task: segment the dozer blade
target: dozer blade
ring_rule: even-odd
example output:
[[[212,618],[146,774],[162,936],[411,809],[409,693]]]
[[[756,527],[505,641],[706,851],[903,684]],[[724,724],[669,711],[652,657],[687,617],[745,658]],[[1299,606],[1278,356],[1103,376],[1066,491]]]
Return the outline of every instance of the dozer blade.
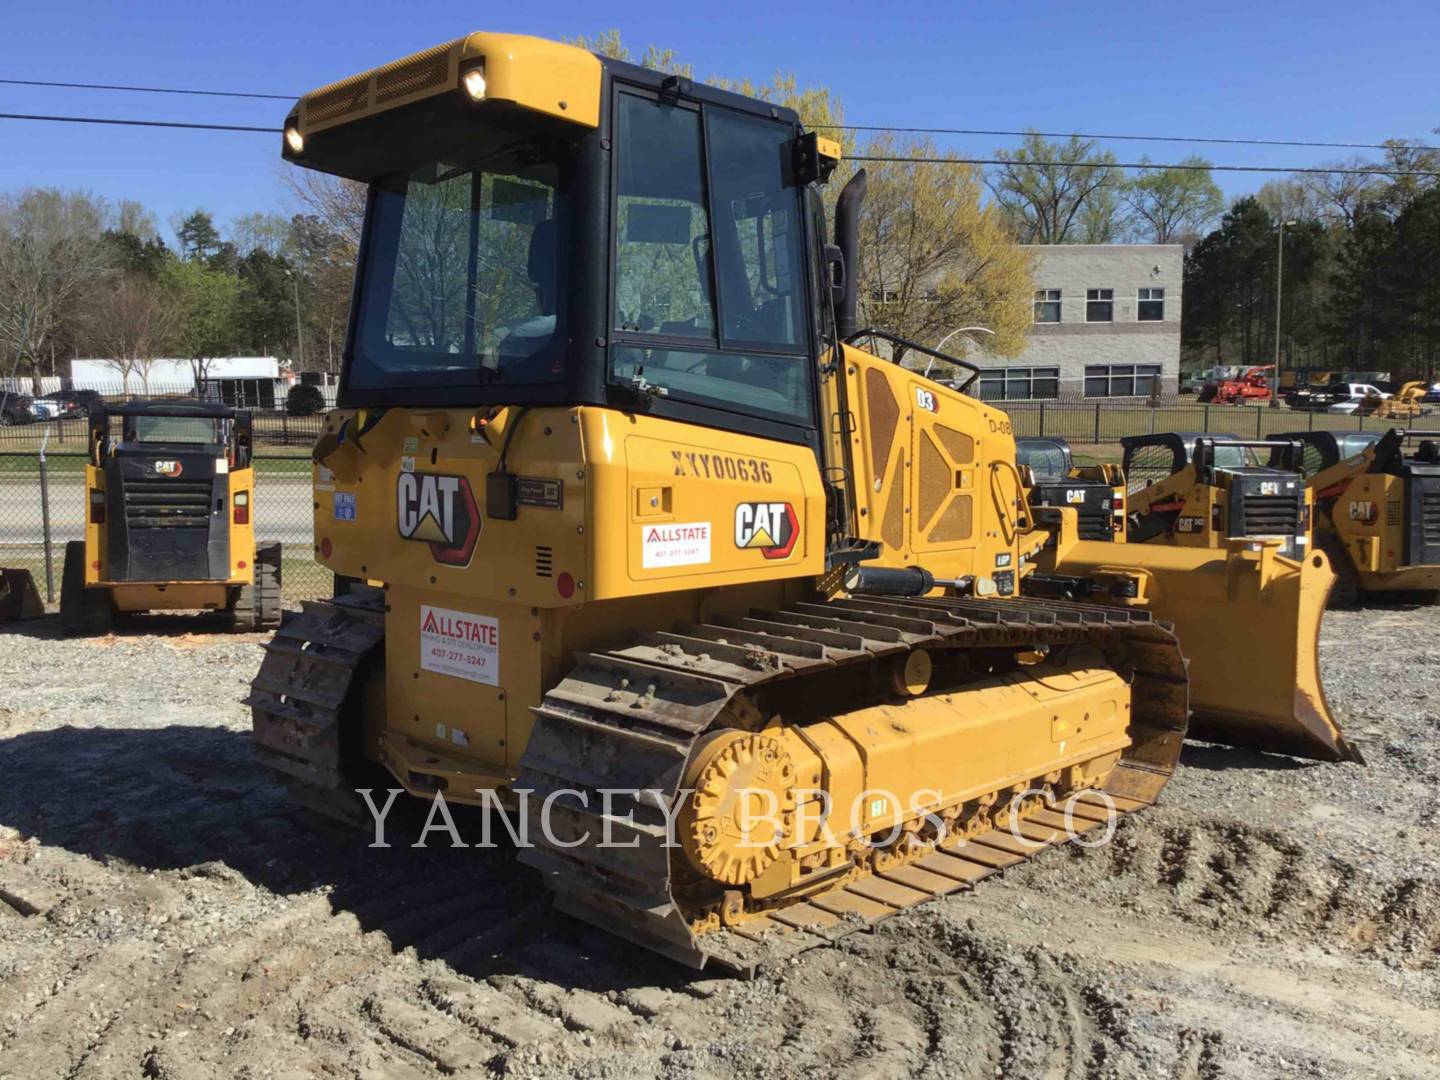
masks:
[[[0,622],[38,618],[44,615],[44,607],[40,600],[31,572],[24,569],[2,568],[0,572]]]
[[[1335,576],[1324,553],[1312,552],[1299,562],[1276,555],[1272,546],[1257,550],[1238,544],[1233,550],[1188,548],[1154,544],[1121,545],[1081,541],[1068,549],[1055,567],[1059,572],[1086,576],[1141,573],[1145,580],[1140,602],[1156,619],[1171,622],[1190,666],[1192,715],[1188,735],[1195,739],[1321,760],[1363,760],[1358,750],[1344,738],[1331,711],[1321,683],[1318,659],[1320,623]]]

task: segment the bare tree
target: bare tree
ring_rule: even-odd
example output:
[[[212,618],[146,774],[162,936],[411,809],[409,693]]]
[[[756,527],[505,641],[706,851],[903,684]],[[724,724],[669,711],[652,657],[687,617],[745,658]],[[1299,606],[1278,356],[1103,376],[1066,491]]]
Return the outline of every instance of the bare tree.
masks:
[[[99,240],[108,213],[104,202],[85,192],[68,193],[53,189],[28,189],[12,197],[0,197],[0,353],[14,372],[27,367],[37,380],[42,359],[49,355],[49,347],[75,313],[76,302],[83,289],[104,270],[104,250]]]
[[[124,392],[129,393],[131,374],[139,374],[144,392],[148,395],[150,370],[171,336],[175,309],[166,299],[158,285],[139,273],[127,273],[119,276],[110,288],[99,291],[91,297],[85,308],[87,337],[94,348],[103,354],[108,364],[118,375]]]

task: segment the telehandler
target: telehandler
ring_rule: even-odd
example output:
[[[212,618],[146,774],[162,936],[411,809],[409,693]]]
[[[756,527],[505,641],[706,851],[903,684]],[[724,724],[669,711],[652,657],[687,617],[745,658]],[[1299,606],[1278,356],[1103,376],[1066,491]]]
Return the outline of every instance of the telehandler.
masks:
[[[1337,607],[1353,607],[1366,595],[1408,595],[1432,604],[1440,599],[1440,432],[1397,429],[1382,434],[1371,432],[1299,431],[1279,437],[1302,446],[1301,465],[1314,501],[1316,543],[1328,556],[1338,577],[1330,602]]]
[[[115,408],[92,407],[88,417],[88,458],[85,469],[85,539],[66,543],[59,616],[66,631],[74,633],[106,633],[117,613],[196,610],[224,612],[233,630],[271,629],[280,623],[281,545],[254,542],[251,415],[213,402],[166,400],[130,402]]]
[[[514,812],[521,860],[537,868],[562,909],[685,963],[748,970],[971,883],[1108,818],[1152,804],[1173,771],[1191,707],[1206,736],[1322,757],[1347,756],[1320,687],[1300,593],[1323,595],[1332,578],[1324,559],[1285,560],[1273,542],[1205,551],[1080,540],[1073,508],[1038,526],[1025,498],[1006,414],[848,343],[869,335],[977,371],[959,360],[856,323],[858,224],[866,177],[858,171],[839,196],[832,244],[819,187],[839,165],[839,149],[782,107],[536,38],[479,32],[306,94],[285,120],[282,152],[289,162],[368,184],[369,194],[338,400],[314,449],[316,557],[347,583],[346,594],[286,616],[250,691],[257,751],[303,803],[348,820],[370,821],[356,790],[390,787]],[[1178,618],[1180,639],[1217,637],[1206,663],[1256,666],[1250,683],[1198,685],[1165,618]]]

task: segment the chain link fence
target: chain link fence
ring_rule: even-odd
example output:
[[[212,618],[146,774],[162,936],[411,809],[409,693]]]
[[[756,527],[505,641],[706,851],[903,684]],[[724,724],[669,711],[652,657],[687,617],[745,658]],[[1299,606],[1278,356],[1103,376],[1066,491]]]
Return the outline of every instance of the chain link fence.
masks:
[[[43,451],[0,448],[0,566],[30,570],[43,600],[57,604],[66,542],[83,539],[86,507],[84,433],[63,446],[52,442]],[[284,599],[289,602],[332,595],[333,574],[314,560],[310,457],[257,450],[253,462],[255,472],[254,521],[257,542],[278,541],[282,544]]]

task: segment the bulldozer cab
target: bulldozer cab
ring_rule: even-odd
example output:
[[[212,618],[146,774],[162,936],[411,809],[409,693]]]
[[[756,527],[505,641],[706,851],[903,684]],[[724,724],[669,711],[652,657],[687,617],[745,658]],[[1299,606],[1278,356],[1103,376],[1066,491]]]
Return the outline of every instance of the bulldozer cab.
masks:
[[[1128,495],[1128,536],[1139,543],[1162,536],[1180,544],[1215,547],[1234,540],[1280,539],[1280,554],[1297,559],[1309,544],[1310,517],[1309,496],[1298,468],[1302,444],[1280,440],[1242,440],[1230,434],[1164,433],[1122,438],[1124,471]]]
[[[826,141],[803,137],[795,113],[711,87],[532,39],[479,34],[441,48],[444,74],[473,73],[471,83],[428,89],[416,81],[410,100],[360,95],[340,109],[324,89],[306,97],[287,123],[304,147],[284,151],[296,164],[366,182],[371,191],[361,247],[351,339],[339,399],[351,407],[622,404],[647,413],[819,448],[814,356],[819,281],[811,274],[818,198],[810,190]]]
[[[115,613],[161,610],[213,610],[244,613],[239,621],[250,628],[279,622],[279,545],[256,547],[253,520],[252,424],[250,415],[213,401],[135,401],[116,407],[93,407],[89,414],[85,538],[67,545],[61,600],[61,618],[73,630],[101,631]],[[266,579],[260,596],[254,592],[258,574]]]

